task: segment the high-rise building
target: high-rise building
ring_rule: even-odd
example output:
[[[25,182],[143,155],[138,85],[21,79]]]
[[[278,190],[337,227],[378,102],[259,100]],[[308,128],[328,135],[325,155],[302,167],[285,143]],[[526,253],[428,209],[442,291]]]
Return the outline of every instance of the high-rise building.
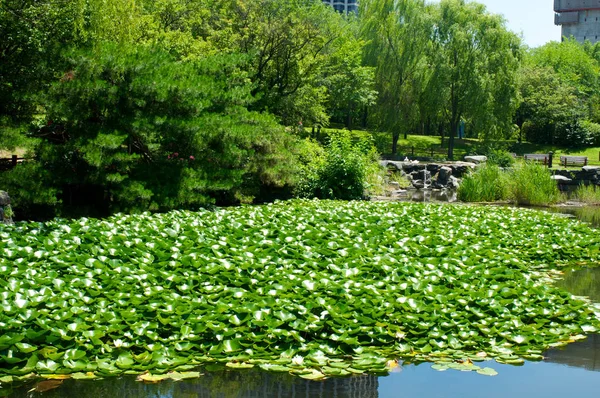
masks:
[[[572,36],[578,41],[581,42],[588,40],[593,43],[600,41],[600,0],[554,0],[555,24],[561,26],[562,36],[568,38]]]
[[[358,12],[358,0],[323,0],[323,2],[330,5],[337,11],[343,13]]]

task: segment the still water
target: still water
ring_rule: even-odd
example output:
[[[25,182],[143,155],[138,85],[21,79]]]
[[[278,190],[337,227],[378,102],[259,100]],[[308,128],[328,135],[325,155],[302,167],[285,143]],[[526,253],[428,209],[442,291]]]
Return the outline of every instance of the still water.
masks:
[[[432,369],[430,364],[408,365],[385,377],[369,376],[331,379],[319,382],[305,380],[285,374],[274,374],[255,370],[207,372],[200,378],[192,381],[172,382],[168,381],[157,384],[145,384],[135,381],[135,377],[124,377],[93,381],[80,381],[66,380],[58,388],[42,393],[28,392],[32,385],[13,391],[0,391],[0,396],[19,397],[72,398],[193,398],[258,398],[265,397],[282,398],[286,397],[353,398],[404,398],[408,397],[433,398],[527,397],[562,398],[569,396],[575,398],[600,398],[600,335],[590,335],[587,340],[569,345],[562,349],[553,349],[544,354],[546,358],[543,362],[528,362],[521,366],[503,365],[488,361],[485,365],[492,367],[500,373],[494,377],[481,376],[473,372],[446,371],[442,373]],[[568,270],[559,285],[576,295],[587,296],[600,303],[600,267],[592,269]],[[589,209],[565,209],[561,211],[600,227],[600,208]]]

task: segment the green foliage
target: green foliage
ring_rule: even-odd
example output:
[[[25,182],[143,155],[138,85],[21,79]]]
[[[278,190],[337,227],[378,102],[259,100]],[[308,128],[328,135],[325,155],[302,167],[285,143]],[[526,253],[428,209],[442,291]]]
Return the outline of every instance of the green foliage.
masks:
[[[376,106],[372,108],[370,117],[378,129],[392,133],[392,153],[396,153],[396,145],[401,133],[407,134],[417,117],[416,112],[419,97],[427,85],[427,73],[431,70],[426,65],[428,61],[426,57],[428,42],[431,33],[432,25],[424,1],[406,0],[373,0],[361,2],[361,27],[363,36],[368,42],[365,51],[365,61],[375,67],[375,79],[378,95]]]
[[[516,121],[526,138],[532,142],[546,144],[557,144],[572,148],[585,146],[593,143],[594,137],[588,130],[587,121],[600,122],[600,113],[597,106],[600,90],[600,83],[598,79],[600,64],[585,47],[574,40],[566,40],[560,43],[552,42],[531,51],[526,58],[521,72],[520,89],[523,101],[517,113]]]
[[[521,54],[519,38],[507,29],[501,16],[489,13],[482,4],[460,0],[442,0],[435,9],[436,26],[431,53],[431,64],[435,71],[430,94],[439,97],[442,102],[450,129],[449,133],[448,158],[453,159],[454,138],[462,117],[467,119],[479,135],[490,138],[503,138],[512,133],[512,119],[518,104],[516,82]]]
[[[179,62],[163,51],[120,45],[106,44],[97,46],[92,53],[85,51],[74,52],[71,57],[71,68],[52,87],[45,100],[48,123],[35,133],[43,140],[37,150],[39,161],[54,172],[56,189],[64,189],[65,185],[102,187],[99,194],[105,197],[112,211],[157,210],[204,205],[218,200],[222,202],[234,201],[236,194],[252,193],[263,184],[278,186],[291,182],[294,170],[293,158],[290,151],[294,143],[270,115],[246,111],[252,100],[246,75],[238,66],[244,60],[234,56],[214,56],[195,61]]]
[[[9,171],[0,172],[0,185],[1,189],[8,192],[11,198],[11,203],[17,219],[30,219],[47,220],[59,213],[59,207],[60,203],[57,189],[53,187],[51,182],[54,178],[51,172],[38,163],[32,162],[27,162],[17,166]]]
[[[371,140],[367,138],[353,140],[349,132],[342,130],[334,132],[329,135],[329,141],[322,156],[313,156],[303,167],[302,178],[298,186],[297,196],[312,198],[353,200],[364,198],[368,190],[382,183],[381,171],[377,162],[378,156]]]
[[[177,211],[164,214],[117,215],[103,220],[87,218],[0,227],[0,294],[1,300],[0,375],[11,380],[30,374],[69,374],[103,376],[151,372],[140,378],[151,381],[174,369],[185,371],[197,366],[216,363],[232,368],[259,367],[264,370],[289,372],[309,379],[388,371],[387,358],[406,358],[416,362],[440,362],[441,366],[463,370],[481,370],[466,360],[483,356],[504,363],[522,363],[524,358],[540,359],[542,350],[579,339],[599,329],[598,310],[589,302],[575,297],[549,283],[550,270],[600,261],[600,239],[589,226],[556,216],[522,209],[367,202],[293,201],[262,206],[248,206],[199,212]],[[443,229],[445,234],[430,234]]]
[[[579,122],[579,127],[581,130],[586,142],[594,146],[600,146],[600,124],[598,123],[591,122],[587,120],[583,120]]]
[[[487,153],[487,163],[489,164],[498,166],[502,168],[507,168],[512,167],[515,163],[515,159],[512,153],[508,152],[507,150],[499,149],[490,149]]]
[[[511,174],[510,189],[511,198],[516,204],[523,205],[545,206],[557,203],[564,200],[564,196],[559,191],[556,181],[550,178],[550,174],[547,168],[536,163],[530,162],[525,162],[512,170]]]
[[[509,194],[508,185],[509,183],[508,176],[498,165],[489,163],[478,167],[476,171],[464,177],[457,192],[459,200],[466,202],[489,202],[500,201],[508,199]]]

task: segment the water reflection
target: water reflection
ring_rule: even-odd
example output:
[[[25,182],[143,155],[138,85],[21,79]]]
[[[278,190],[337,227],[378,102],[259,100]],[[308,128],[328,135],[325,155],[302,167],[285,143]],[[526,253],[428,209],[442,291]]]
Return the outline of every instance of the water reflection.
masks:
[[[571,215],[581,221],[589,223],[592,227],[600,228],[600,206],[585,206],[583,207],[561,207],[551,208],[550,210],[554,212]]]
[[[590,268],[575,270],[569,270],[565,272],[564,278],[556,283],[557,286],[562,288],[575,295],[580,296],[587,296],[595,302],[600,302],[600,267]]]
[[[43,394],[44,398],[63,398],[67,397],[90,398],[124,397],[131,398],[255,398],[302,398],[306,397],[323,398],[378,398],[378,377],[365,375],[346,378],[336,378],[318,382],[306,380],[286,374],[276,374],[253,370],[247,371],[227,371],[206,373],[202,378],[183,382],[164,382],[157,384],[147,384],[136,382],[134,377],[113,378],[97,381],[81,381],[67,380],[59,387]],[[28,387],[17,391],[10,397],[29,397],[27,391]]]
[[[449,203],[457,201],[457,191],[453,190],[407,190],[405,194],[406,196],[406,200],[416,202],[444,202]]]
[[[600,335],[591,335],[585,340],[577,343],[571,344],[561,349],[556,349],[550,350],[544,355],[549,359],[545,360],[548,362],[586,369],[586,370],[600,372]]]

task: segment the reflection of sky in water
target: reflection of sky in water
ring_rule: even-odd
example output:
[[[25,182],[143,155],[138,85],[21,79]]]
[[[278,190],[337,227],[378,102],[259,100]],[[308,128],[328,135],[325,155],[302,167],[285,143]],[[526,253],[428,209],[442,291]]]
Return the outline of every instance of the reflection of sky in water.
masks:
[[[490,362],[488,366],[493,367],[499,372],[499,376],[491,377],[482,376],[477,374],[454,371],[436,372],[427,364],[405,368],[401,374],[379,379],[379,398],[407,397],[440,398],[444,397],[475,398],[488,397],[492,398],[523,397],[533,398],[538,397],[550,398],[555,397],[564,398],[570,396],[576,398],[592,397],[596,398],[600,396],[600,373],[587,371],[580,368],[573,368],[551,363],[527,363],[521,367],[501,365]]]

